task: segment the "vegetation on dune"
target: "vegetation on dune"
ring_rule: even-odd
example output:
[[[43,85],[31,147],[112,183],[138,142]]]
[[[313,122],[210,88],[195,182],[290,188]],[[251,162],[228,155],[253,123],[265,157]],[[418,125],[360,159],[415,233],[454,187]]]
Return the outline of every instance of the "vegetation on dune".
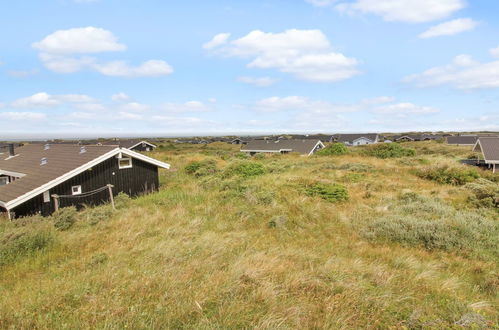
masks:
[[[398,143],[380,143],[366,146],[362,151],[364,155],[371,156],[383,159],[392,158],[408,157],[417,155],[415,149],[404,147]]]
[[[317,152],[316,154],[322,156],[323,156],[344,155],[348,153],[349,153],[349,151],[347,147],[342,143],[334,143]]]
[[[439,166],[432,166],[416,170],[416,175],[424,179],[431,180],[437,182],[441,184],[458,185],[463,185],[467,183],[472,182],[481,177],[476,169],[464,166],[455,166],[441,165]]]
[[[54,218],[31,217],[10,222],[0,220],[0,328],[182,328],[199,329],[242,328],[403,328],[414,329],[437,328],[493,328],[498,326],[498,269],[497,174],[476,170],[481,178],[460,186],[419,179],[414,174],[434,164],[450,164],[469,154],[469,148],[443,145],[433,142],[410,142],[403,145],[417,150],[418,157],[392,158],[365,157],[364,148],[350,148],[349,154],[314,157],[271,155],[240,159],[238,146],[220,143],[206,145],[168,144],[153,153],[153,157],[172,163],[172,171],[161,171],[159,192],[131,199],[124,194],[116,197],[116,211],[109,205],[82,208],[66,230],[57,230]]]

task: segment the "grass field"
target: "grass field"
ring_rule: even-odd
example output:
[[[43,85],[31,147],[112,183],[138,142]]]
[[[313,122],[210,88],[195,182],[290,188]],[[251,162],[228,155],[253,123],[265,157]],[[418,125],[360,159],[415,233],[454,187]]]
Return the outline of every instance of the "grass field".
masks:
[[[246,159],[238,153],[238,146],[216,143],[205,146],[166,144],[150,155],[172,165],[171,171],[162,171],[160,192],[131,200],[119,199],[119,209],[113,213],[108,206],[84,209],[73,226],[64,231],[55,229],[52,219],[26,219],[13,223],[3,220],[0,227],[0,328],[184,328],[201,329],[238,328],[415,328],[498,328],[499,249],[498,174],[473,169],[471,174],[456,161],[471,154],[469,147],[458,147],[432,142],[403,143],[416,151],[416,156],[382,159],[364,154],[364,148],[358,148],[345,155],[303,157],[291,154]]]

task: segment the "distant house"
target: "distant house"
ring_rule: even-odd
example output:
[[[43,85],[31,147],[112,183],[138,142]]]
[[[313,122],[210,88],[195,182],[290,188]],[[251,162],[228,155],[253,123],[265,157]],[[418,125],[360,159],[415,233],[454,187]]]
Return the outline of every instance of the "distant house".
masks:
[[[499,163],[499,137],[480,137],[476,142],[473,148],[473,151],[481,152],[483,156],[485,164],[492,168],[494,174],[496,171],[496,167]]]
[[[257,153],[279,153],[284,154],[288,153],[295,152],[308,156],[325,147],[323,143],[319,140],[278,140],[274,141],[268,140],[252,140],[246,145],[241,148],[241,152],[245,152],[251,155],[255,155]]]
[[[58,208],[72,205],[79,206],[85,204],[98,204],[110,200],[110,192],[114,195],[123,192],[131,196],[158,190],[159,184],[159,168],[169,169],[170,165],[125,148],[114,146],[83,146],[59,144],[55,145],[32,144],[24,146],[17,149],[11,147],[8,154],[0,154],[0,212],[7,212],[10,218],[36,214],[49,215]],[[108,185],[113,185],[110,191]]]
[[[346,145],[351,146],[355,146],[371,144],[378,143],[379,141],[379,135],[375,133],[369,133],[367,134],[337,134],[335,140],[338,142],[343,143]]]
[[[231,139],[230,144],[237,144],[235,145],[243,144],[247,144],[248,142],[248,140],[246,139],[240,138],[236,138],[232,140]]]
[[[302,140],[302,139],[315,140],[319,140],[324,143],[327,142],[331,142],[331,135],[317,134],[315,135],[291,135],[291,139]]]
[[[448,136],[447,138],[447,142],[448,144],[457,145],[466,145],[473,146],[476,144],[478,137],[477,135],[459,135],[457,136]]]
[[[143,140],[113,140],[111,141],[107,141],[99,144],[99,142],[97,145],[117,146],[131,150],[140,152],[144,152],[153,151],[157,146],[147,141]]]

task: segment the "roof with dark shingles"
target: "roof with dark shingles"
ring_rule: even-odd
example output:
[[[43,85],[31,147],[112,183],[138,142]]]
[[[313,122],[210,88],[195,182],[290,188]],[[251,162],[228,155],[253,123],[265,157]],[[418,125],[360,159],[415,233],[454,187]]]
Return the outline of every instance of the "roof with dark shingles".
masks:
[[[284,150],[292,152],[296,152],[308,155],[321,140],[279,140],[275,141],[271,140],[251,140],[248,144],[241,148],[242,152],[258,151],[265,152],[279,152],[280,150]]]
[[[26,174],[8,185],[0,186],[0,201],[7,202],[17,198],[95,159],[115,149],[115,146],[85,146],[85,153],[80,153],[81,147],[76,145],[67,145],[63,144],[51,145],[49,149],[45,150],[44,145],[38,144],[28,145],[15,149],[16,156],[9,158],[9,154],[5,154],[0,155],[0,170]],[[41,165],[41,158],[47,158],[47,164]]]
[[[379,134],[373,133],[368,133],[366,134],[338,134],[337,137],[337,141],[340,142],[345,142],[352,143],[356,140],[360,138],[366,138],[374,142]]]
[[[477,142],[478,136],[474,135],[463,135],[461,136],[451,136],[447,137],[447,143],[450,144],[473,145]]]
[[[480,137],[476,145],[475,146],[474,150],[477,149],[477,146],[480,146],[483,155],[485,160],[489,162],[491,161],[494,162],[499,162],[499,137]]]

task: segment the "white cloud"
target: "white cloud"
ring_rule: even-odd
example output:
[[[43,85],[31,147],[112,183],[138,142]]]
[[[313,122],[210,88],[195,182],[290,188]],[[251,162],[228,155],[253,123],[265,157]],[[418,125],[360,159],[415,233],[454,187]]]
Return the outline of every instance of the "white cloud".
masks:
[[[207,100],[211,103],[217,103],[217,99],[213,97],[211,98],[210,98]]]
[[[164,61],[160,60],[149,60],[136,67],[130,66],[124,61],[115,61],[102,64],[94,64],[93,68],[99,72],[105,75],[111,76],[126,77],[155,77],[167,75],[173,73],[173,69],[169,64]]]
[[[439,24],[430,28],[426,31],[419,35],[419,37],[424,39],[427,38],[431,38],[441,36],[448,36],[458,34],[463,32],[472,30],[476,27],[478,23],[473,20],[469,18],[461,18]]]
[[[176,113],[185,112],[207,112],[211,110],[210,107],[209,107],[202,102],[198,101],[189,101],[181,104],[175,103],[167,103],[161,106],[160,108],[165,111],[170,112]]]
[[[435,113],[439,111],[433,107],[423,106],[419,106],[412,103],[396,103],[398,104],[393,104],[382,106],[377,107],[372,111],[379,114],[393,114],[397,115],[418,114],[424,114]]]
[[[139,120],[143,118],[142,115],[137,114],[133,113],[125,112],[121,111],[123,112],[119,112],[119,117],[122,119],[128,119]]]
[[[394,97],[384,96],[379,96],[381,97],[377,97],[363,100],[362,103],[368,105],[376,105],[393,102],[395,99]]]
[[[126,101],[130,99],[130,96],[122,92],[119,93],[115,94],[114,93],[111,97],[112,100],[115,101]]]
[[[243,76],[238,78],[238,81],[249,84],[259,87],[267,87],[272,85],[278,80],[268,77],[253,77]]]
[[[42,120],[46,118],[46,115],[42,113],[28,112],[0,112],[0,118],[2,119],[16,121],[35,121]]]
[[[205,49],[212,49],[220,46],[227,43],[228,40],[231,34],[229,33],[222,33],[215,35],[212,40],[204,44],[203,47]]]
[[[128,111],[137,112],[143,112],[149,109],[150,107],[147,105],[136,102],[130,102],[119,106],[119,109],[125,112],[130,112]]]
[[[350,58],[334,51],[327,37],[319,30],[301,30],[293,29],[278,33],[268,33],[256,30],[239,39],[228,41],[217,47],[211,49],[214,53],[222,56],[248,58],[252,60],[246,65],[250,68],[269,69],[277,69],[282,72],[289,73],[300,79],[319,82],[334,82],[350,78],[360,73],[357,67],[359,63],[355,58]]]
[[[266,112],[292,111],[295,110],[317,113],[331,113],[350,112],[357,111],[362,109],[360,105],[336,104],[325,101],[314,100],[301,96],[296,96],[280,97],[274,96],[257,101],[254,106],[253,109],[257,111]]]
[[[98,118],[96,113],[88,112],[73,112],[68,115],[69,118],[71,119],[84,120],[89,120]]]
[[[428,22],[446,18],[455,12],[462,9],[466,6],[465,0],[356,0],[352,2],[342,2],[335,7],[342,12],[353,14],[372,14],[380,16],[386,21],[394,21],[414,23]]]
[[[75,107],[79,109],[79,110],[96,112],[100,112],[108,110],[108,109],[105,105],[98,103],[87,103],[83,104],[79,104],[75,106]]]
[[[96,53],[112,51],[122,51],[126,50],[126,46],[117,42],[117,38],[110,31],[100,28],[89,26],[90,27],[78,28],[74,28],[66,30],[59,30],[47,36],[42,40],[31,45],[35,48],[45,53],[54,55],[57,54],[65,55],[81,53],[80,54]]]
[[[491,51],[489,51],[492,56],[498,58],[499,58],[499,47],[495,48],[489,50]]]
[[[435,67],[418,74],[411,75],[403,78],[403,82],[412,84],[418,87],[430,87],[444,85],[448,85],[455,88],[462,89],[493,88],[499,88],[499,60],[483,63],[476,61],[469,55],[460,55],[455,57],[452,63],[448,65],[440,67]],[[494,49],[490,52],[494,53]]]
[[[57,31],[49,35],[39,42],[32,43],[32,47],[40,51],[39,57],[46,68],[52,71],[60,73],[72,73],[88,69],[110,76],[125,77],[157,77],[171,74],[173,71],[172,67],[166,62],[162,60],[148,60],[137,66],[131,66],[125,61],[120,60],[105,62],[100,62],[96,57],[87,55],[105,52],[125,51],[127,47],[117,42],[117,38],[109,31],[101,28],[91,27],[85,27]]]
[[[51,95],[45,92],[41,92],[32,95],[28,97],[18,99],[12,102],[11,105],[18,108],[41,107],[51,107],[60,105],[66,103],[81,103],[92,102],[94,99],[86,95],[77,94],[55,95]]]

